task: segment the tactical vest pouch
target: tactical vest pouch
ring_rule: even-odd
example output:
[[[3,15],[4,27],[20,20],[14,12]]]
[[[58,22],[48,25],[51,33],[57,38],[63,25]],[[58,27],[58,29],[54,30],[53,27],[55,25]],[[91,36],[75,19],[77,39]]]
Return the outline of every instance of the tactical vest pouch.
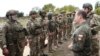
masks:
[[[34,29],[30,29],[30,34],[34,35],[38,35],[42,33],[42,29],[40,28],[35,27]]]
[[[36,29],[34,32],[35,35],[38,35],[42,33],[41,28],[40,29]]]
[[[6,36],[7,44],[9,44],[13,43],[13,34],[11,33],[7,33]]]

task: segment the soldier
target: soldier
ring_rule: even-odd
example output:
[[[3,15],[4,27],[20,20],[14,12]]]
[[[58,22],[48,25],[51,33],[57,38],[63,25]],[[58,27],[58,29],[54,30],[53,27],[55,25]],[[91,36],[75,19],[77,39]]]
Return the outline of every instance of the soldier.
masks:
[[[25,33],[26,32],[24,27],[23,29],[23,27],[17,20],[17,11],[15,10],[10,10],[6,13],[6,17],[8,20],[9,21],[5,24],[3,30],[4,28],[4,37],[6,38],[6,42],[7,48],[9,51],[9,52],[8,56],[23,56],[23,52],[25,45],[24,41],[25,43],[24,39],[25,41],[25,35],[26,37]]]
[[[53,19],[53,17],[52,19],[53,15],[52,12],[49,12],[48,15],[48,21],[49,19],[48,26],[48,33],[49,31],[48,36],[48,47],[49,51],[48,49],[49,53],[51,53],[55,50],[52,49],[53,42],[55,37],[56,29],[56,24]]]
[[[87,14],[87,21],[90,26],[91,26],[92,36],[93,34],[92,39],[92,50],[91,55],[94,56],[99,56],[99,43],[98,45],[99,41],[98,36],[99,38],[98,33],[99,30],[100,32],[100,17],[99,17],[90,11],[92,11],[92,5],[89,3],[85,3],[84,5],[83,3],[83,8],[84,10]]]
[[[36,16],[38,16],[38,12],[34,11],[36,10],[31,10],[33,11],[30,11],[29,16],[32,18],[28,21],[27,25],[27,29],[29,34],[29,38],[30,52],[30,56],[40,56],[40,39],[42,31],[41,27],[42,28],[41,22],[40,24],[40,19]]]
[[[57,17],[58,19],[58,14],[55,14],[53,18],[55,23],[56,23],[56,30],[54,40],[54,47],[57,48],[58,46],[58,32],[57,27],[58,29],[58,24]]]
[[[87,23],[86,21],[87,17],[86,19],[86,13],[84,11],[80,10],[77,12],[76,11],[75,17],[75,21],[78,25],[79,23],[79,25],[76,29],[72,35],[72,42],[69,46],[70,49],[74,52],[74,56],[91,56],[91,38],[92,36],[90,27]]]
[[[44,49],[46,45],[45,44],[45,39],[47,38],[47,34],[48,24],[48,19],[46,17],[46,12],[43,10],[41,10],[39,14],[40,14],[41,18],[42,30],[42,34],[41,32],[42,35],[40,39],[40,51],[42,56],[47,54],[44,53],[45,50]]]
[[[59,16],[58,14],[58,20],[57,18],[58,24],[58,30],[57,28],[58,32],[58,43],[61,44],[62,44],[62,39],[63,27],[63,18],[61,13]]]
[[[66,36],[68,36],[66,34],[67,30],[67,26],[66,28],[67,24],[66,21],[67,23],[67,17],[64,11],[62,14],[63,19],[62,17],[63,21],[63,40],[67,40]]]
[[[73,22],[71,14],[72,15],[71,13],[70,13],[66,14],[70,16],[67,16],[66,22],[67,32],[67,38],[70,38],[71,34],[72,26],[72,20]]]

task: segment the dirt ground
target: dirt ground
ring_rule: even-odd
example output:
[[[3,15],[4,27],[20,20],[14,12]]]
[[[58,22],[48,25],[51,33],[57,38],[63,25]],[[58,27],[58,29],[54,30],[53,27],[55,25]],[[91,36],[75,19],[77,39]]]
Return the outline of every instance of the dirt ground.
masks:
[[[68,44],[69,45],[71,41],[69,40],[65,41],[63,41],[63,43],[64,44],[60,45],[60,47],[56,49],[56,51],[52,53],[48,53],[49,56],[73,56],[72,50],[71,52],[68,48]],[[25,56],[29,55],[30,47],[29,49],[29,44],[25,47],[24,51],[23,56]],[[2,54],[2,50],[0,48],[0,56],[4,56]],[[47,47],[46,50],[47,52]],[[98,39],[100,40],[100,38]],[[100,45],[100,41],[99,42]],[[100,35],[100,34],[99,33],[99,35]],[[100,49],[99,48],[99,50],[100,50]],[[100,55],[100,52],[99,53]]]
[[[59,48],[57,48],[55,52],[51,53],[46,53],[50,56],[73,56],[72,52],[68,49],[68,44],[69,46],[70,41],[64,41],[63,44],[60,45]],[[28,55],[30,50],[28,44],[25,48],[23,55],[23,56],[27,56]],[[47,52],[48,47],[47,49],[46,47],[45,51]]]
[[[71,41],[66,41],[64,42],[63,42],[62,46],[61,44],[59,48],[57,48],[57,50],[53,53],[50,55],[48,56],[73,56],[72,50],[71,52],[68,48],[68,44],[69,45]]]

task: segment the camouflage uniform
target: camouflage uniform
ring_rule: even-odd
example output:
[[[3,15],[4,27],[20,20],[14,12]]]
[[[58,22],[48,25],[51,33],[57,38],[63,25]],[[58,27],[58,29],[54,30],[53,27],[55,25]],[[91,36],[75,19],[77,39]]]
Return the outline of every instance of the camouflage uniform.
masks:
[[[44,55],[46,55],[44,51],[46,50],[44,50],[46,45],[45,42],[46,37],[47,39],[47,35],[48,23],[48,19],[46,17],[46,12],[43,10],[42,9],[39,13],[40,17],[41,15],[41,19],[42,31],[41,35],[42,35],[40,39],[40,50],[41,56]]]
[[[100,31],[100,17],[99,16],[94,14],[91,21],[90,25],[92,29],[92,36],[93,34],[92,41],[92,54],[91,52],[92,56],[99,56],[99,43],[98,45],[99,41],[99,36],[98,32]]]
[[[87,10],[85,10],[87,7],[88,10],[87,14],[87,22],[91,27],[91,31],[93,36],[92,39],[92,50],[91,55],[94,56],[99,56],[99,43],[98,45],[99,42],[98,37],[98,33],[100,26],[100,21],[98,17],[94,17],[96,16],[91,12],[93,8],[92,9],[92,4],[88,3],[87,3],[83,4],[83,6],[84,11],[86,11],[87,11]]]
[[[25,30],[24,32],[25,28],[23,28],[23,27],[17,20],[13,21],[10,20],[14,18],[12,17],[17,14],[15,10],[11,10],[9,11],[8,11],[6,15],[9,20],[6,24],[5,23],[3,30],[4,28],[4,33],[6,40],[6,44],[9,51],[9,55],[7,56],[23,56],[23,52],[25,45],[24,46],[25,42],[24,44],[25,40],[24,42],[25,38]],[[9,17],[10,17],[10,18],[9,19]]]
[[[74,56],[90,56],[91,48],[91,38],[92,36],[91,31],[89,25],[85,22],[84,22],[79,26],[77,28],[72,35],[72,39],[73,41],[72,44],[73,42],[72,51],[74,52]]]
[[[30,41],[29,46],[30,44],[30,56],[39,56],[40,50],[40,38],[42,31],[40,21],[39,21],[36,19],[30,19],[28,23],[27,24],[27,29],[29,33],[29,37]]]
[[[58,24],[58,43],[62,43],[62,38],[63,26],[63,22],[62,15],[59,15],[57,20]]]
[[[5,31],[5,35],[6,39],[7,47],[10,53],[9,56],[17,56],[15,55],[19,56],[23,56],[23,52],[25,45],[23,45],[24,43],[23,42],[25,39],[25,32],[22,30],[24,29],[20,23],[16,21],[16,22],[13,23],[9,21],[8,20],[7,25],[6,23],[4,27]]]
[[[71,34],[72,26],[72,20],[73,22],[72,18],[73,19],[70,15],[68,18],[67,16],[66,22],[67,20],[66,24],[67,24],[66,28],[67,26],[67,38],[70,38]]]
[[[0,25],[0,46],[1,50],[4,46],[5,44],[6,46],[6,40],[4,36],[4,33],[3,26]]]
[[[66,28],[67,24],[67,19],[66,14],[63,14],[63,40],[67,40],[66,36],[67,30],[67,26]]]
[[[56,25],[56,30],[54,40],[54,45],[56,49],[58,46],[58,29],[57,31],[58,26],[57,17],[58,16],[57,13],[54,17],[55,20],[54,21]]]
[[[49,18],[48,26],[48,30],[49,34],[48,39],[48,44],[49,52],[52,52],[53,51],[52,47],[55,36],[56,30],[56,24],[54,20],[52,18],[52,14],[50,14],[52,13],[48,14],[48,20]]]

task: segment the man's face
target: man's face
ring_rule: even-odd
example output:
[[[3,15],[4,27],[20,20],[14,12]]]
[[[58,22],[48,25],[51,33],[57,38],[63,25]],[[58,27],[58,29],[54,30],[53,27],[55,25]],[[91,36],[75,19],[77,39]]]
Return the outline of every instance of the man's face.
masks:
[[[87,13],[89,13],[89,9],[87,8],[83,8],[83,10]]]
[[[61,19],[64,17],[61,15],[58,16],[60,20]]]
[[[77,25],[81,20],[81,16],[76,13],[75,16],[74,21]]]
[[[18,20],[17,19],[17,15],[15,14],[13,14],[9,16],[9,20],[14,21]]]
[[[37,14],[32,14],[31,17],[33,19],[35,19],[37,16]]]

